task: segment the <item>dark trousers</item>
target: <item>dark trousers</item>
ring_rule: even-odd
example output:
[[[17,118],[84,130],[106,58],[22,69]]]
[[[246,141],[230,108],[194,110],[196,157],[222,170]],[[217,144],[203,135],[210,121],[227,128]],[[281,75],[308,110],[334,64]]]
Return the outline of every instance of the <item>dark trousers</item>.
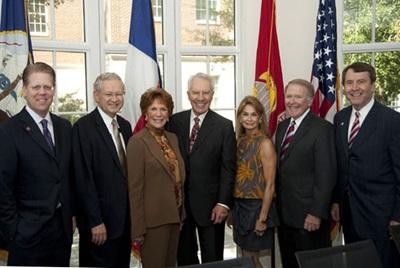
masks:
[[[62,216],[60,211],[56,211],[55,215],[42,231],[39,232],[38,237],[38,242],[28,247],[26,245],[17,234],[16,238],[11,243],[9,247],[8,266],[45,266],[68,267],[70,258],[71,248],[71,244],[69,243],[65,233],[62,221]]]
[[[376,240],[369,238],[359,236],[353,223],[353,220],[349,204],[349,200],[346,194],[346,196],[342,208],[342,220],[345,243],[351,243],[369,239],[373,241],[375,245],[383,266],[383,268],[396,268],[400,267],[400,255],[395,245],[394,241],[390,240],[389,238],[381,240]]]
[[[328,222],[323,220],[321,223],[319,230],[311,232],[304,229],[296,228],[289,227],[284,225],[278,227],[278,236],[281,255],[282,263],[283,268],[299,268],[295,255],[296,251],[316,249],[327,247],[331,247],[329,226]]]
[[[79,251],[79,265],[83,267],[90,267],[127,268],[129,267],[130,263],[131,244],[129,227],[127,225],[122,235],[116,238],[111,239],[107,239],[103,245],[96,245],[91,241],[92,237],[90,230],[83,230],[80,232]]]
[[[198,233],[201,252],[201,259],[203,263],[221,260],[223,259],[225,222],[208,226],[201,226],[197,225],[189,210],[187,213],[187,217],[183,225],[180,235],[178,250],[178,266],[185,265],[198,264],[199,261],[197,253],[198,249],[196,230],[196,228]]]

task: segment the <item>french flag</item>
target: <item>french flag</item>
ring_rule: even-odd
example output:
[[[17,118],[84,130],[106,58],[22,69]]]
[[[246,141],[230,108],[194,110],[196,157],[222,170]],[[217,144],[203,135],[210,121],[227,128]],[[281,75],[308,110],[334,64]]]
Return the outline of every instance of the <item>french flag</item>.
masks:
[[[162,87],[160,72],[157,60],[155,36],[151,0],[133,0],[132,5],[130,31],[125,77],[126,94],[124,107],[122,113],[126,119],[135,124],[134,133],[140,131],[145,125],[144,117],[142,117],[139,105],[141,96],[147,89],[155,87]]]

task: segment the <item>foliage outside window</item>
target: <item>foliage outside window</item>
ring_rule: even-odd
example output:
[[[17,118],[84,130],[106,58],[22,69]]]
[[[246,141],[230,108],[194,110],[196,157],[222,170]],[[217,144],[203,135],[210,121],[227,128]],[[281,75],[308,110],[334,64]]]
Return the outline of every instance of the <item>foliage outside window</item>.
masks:
[[[377,72],[376,93],[377,99],[387,105],[399,105],[400,101],[400,1],[392,0],[344,0],[343,38],[344,48],[344,66],[356,61],[362,61],[370,63],[375,66]]]

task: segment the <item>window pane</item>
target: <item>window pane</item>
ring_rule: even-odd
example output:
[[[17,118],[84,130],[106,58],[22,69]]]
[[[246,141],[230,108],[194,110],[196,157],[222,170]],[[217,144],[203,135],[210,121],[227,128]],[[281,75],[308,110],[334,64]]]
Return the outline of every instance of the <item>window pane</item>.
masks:
[[[118,74],[124,82],[125,79],[126,65],[126,63],[127,58],[126,54],[106,54],[106,59],[105,68],[106,72],[114,72]],[[157,54],[158,60],[158,64],[160,69],[161,75],[162,80],[164,81],[164,75],[163,77],[164,70],[164,66],[163,62],[164,56],[159,54],[158,56]]]
[[[209,73],[213,78],[215,82],[215,86],[213,99],[211,107],[217,109],[233,109],[235,106],[235,60],[234,56],[182,56],[182,103],[183,109],[190,109],[190,103],[187,98],[187,82],[190,77],[198,72]]]
[[[131,16],[132,0],[121,0],[117,1],[113,0],[105,0],[105,16],[106,20],[105,27],[105,34],[106,42],[113,43],[127,43],[129,39],[129,35]]]
[[[199,46],[203,45],[220,46],[233,46],[235,43],[235,31],[234,27],[235,23],[234,0],[182,0],[181,5],[182,26],[181,31],[182,46]]]
[[[37,62],[44,62],[50,65],[51,66],[53,66],[52,52],[44,51],[38,51],[34,50],[33,53],[34,61]]]
[[[371,0],[344,0],[344,4],[343,33],[343,42],[346,44],[369,43],[372,41],[372,32],[371,28],[372,22],[372,13]]]
[[[87,111],[87,102],[86,79],[85,58],[85,54],[83,53],[56,52],[56,64],[55,68],[57,76],[57,107],[56,111],[61,113],[64,112],[78,112]],[[71,121],[74,116],[71,115]]]
[[[29,0],[28,17],[31,35],[33,40],[37,38],[44,39],[49,39],[50,35],[49,27],[50,25],[49,9],[46,8],[46,4],[45,0]]]
[[[400,1],[377,0],[376,7],[377,18],[376,31],[376,42],[400,42]]]
[[[84,32],[83,9],[83,0],[75,0],[71,1],[56,1],[55,8],[55,36],[57,40],[76,41],[84,41]]]

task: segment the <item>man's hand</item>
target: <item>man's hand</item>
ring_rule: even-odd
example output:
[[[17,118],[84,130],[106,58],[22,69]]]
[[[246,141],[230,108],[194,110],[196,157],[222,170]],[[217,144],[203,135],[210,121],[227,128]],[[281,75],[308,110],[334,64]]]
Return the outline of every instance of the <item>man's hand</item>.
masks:
[[[320,225],[321,221],[319,217],[314,216],[310,214],[307,214],[306,219],[305,217],[304,228],[305,229],[310,232],[318,230],[320,227]]]
[[[213,209],[212,212],[211,217],[211,221],[215,224],[222,223],[226,218],[228,214],[228,209],[222,206],[217,204]]]
[[[337,203],[333,203],[331,207],[331,213],[330,211],[332,219],[336,222],[340,222],[340,215],[339,204]]]
[[[92,228],[91,227],[92,238],[92,242],[98,246],[104,244],[107,239],[107,232],[104,223],[101,224],[96,226]]]

